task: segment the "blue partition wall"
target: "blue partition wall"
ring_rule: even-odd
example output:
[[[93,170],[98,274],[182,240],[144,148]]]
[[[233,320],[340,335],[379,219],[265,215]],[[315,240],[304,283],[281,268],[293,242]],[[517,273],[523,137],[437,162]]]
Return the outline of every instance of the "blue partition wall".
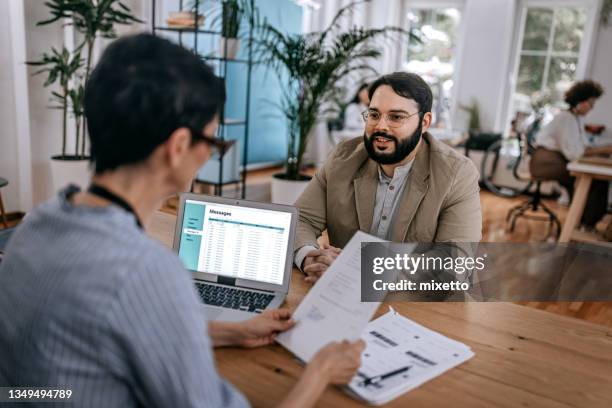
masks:
[[[277,106],[281,99],[281,88],[286,85],[279,82],[275,73],[260,66],[254,66],[251,78],[251,98],[249,128],[248,159],[248,164],[276,162],[283,162],[286,156],[287,142],[287,125]],[[300,33],[302,25],[302,9],[291,0],[256,0],[255,2],[261,15],[265,17],[278,28],[282,31]],[[227,76],[227,91],[226,118],[245,118],[245,106],[247,73],[245,64],[228,63]],[[238,126],[231,126],[226,129],[228,138],[239,140],[242,147],[243,129]],[[246,44],[242,44],[237,59],[247,59],[247,54]]]
[[[248,164],[283,162],[286,156],[287,142],[287,125],[277,106],[281,100],[281,88],[287,84],[279,81],[275,73],[261,66],[253,66],[251,80],[251,96],[248,150]],[[278,29],[287,33],[299,33],[302,29],[302,8],[290,0],[255,0],[259,13]],[[226,118],[244,119],[246,103],[247,64],[228,62],[227,77],[227,89]],[[218,55],[219,37],[210,35],[199,35],[197,48],[200,55]],[[211,16],[211,7],[219,8],[219,0],[200,0],[201,10],[205,16],[204,28],[220,29],[219,19],[216,19],[216,27],[210,27],[215,18]],[[169,12],[179,9],[179,0],[163,0],[158,10],[158,23],[164,24]],[[238,140],[240,144],[240,163],[242,163],[244,126],[227,126],[225,134],[227,138]],[[184,32],[182,36],[182,44],[189,49],[194,45],[193,33]],[[237,59],[246,60],[248,56],[245,39],[243,39]],[[178,43],[179,35],[175,32],[161,32],[157,33]],[[248,28],[246,23],[241,31],[245,38],[248,36]],[[216,65],[217,73],[219,68],[218,64],[208,61],[212,65]],[[186,5],[188,0],[182,0]]]

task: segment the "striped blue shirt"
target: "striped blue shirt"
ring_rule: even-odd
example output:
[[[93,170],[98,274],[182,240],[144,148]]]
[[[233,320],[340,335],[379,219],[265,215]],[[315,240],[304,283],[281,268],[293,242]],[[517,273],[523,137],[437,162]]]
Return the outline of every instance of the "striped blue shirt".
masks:
[[[30,213],[11,239],[0,267],[0,386],[50,386],[72,390],[72,406],[103,407],[151,406],[156,407],[236,407],[249,406],[244,397],[218,375],[215,366],[206,321],[189,274],[176,255],[159,243],[149,238],[137,227],[135,217],[117,206],[97,207],[74,206],[68,200],[65,191]]]

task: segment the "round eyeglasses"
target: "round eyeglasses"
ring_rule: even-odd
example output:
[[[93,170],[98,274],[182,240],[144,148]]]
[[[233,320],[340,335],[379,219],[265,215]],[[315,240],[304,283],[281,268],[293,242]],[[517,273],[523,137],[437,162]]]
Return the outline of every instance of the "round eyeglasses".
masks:
[[[369,125],[374,125],[380,122],[381,118],[385,119],[389,127],[394,128],[401,127],[407,122],[409,118],[415,115],[420,113],[420,110],[412,114],[395,113],[381,114],[379,111],[368,110],[361,113],[363,120]]]

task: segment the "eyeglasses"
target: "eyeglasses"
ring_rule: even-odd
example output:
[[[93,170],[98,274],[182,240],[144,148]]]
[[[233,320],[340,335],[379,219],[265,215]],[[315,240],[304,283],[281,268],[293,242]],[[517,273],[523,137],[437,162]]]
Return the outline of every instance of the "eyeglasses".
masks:
[[[379,112],[371,110],[362,112],[362,116],[364,121],[369,125],[374,125],[378,123],[383,116],[390,128],[396,128],[400,127],[406,123],[410,117],[420,113],[420,110],[410,115],[399,113],[382,114]]]
[[[205,142],[212,150],[211,155],[217,155],[221,156],[226,153],[229,148],[237,142],[234,140],[223,140],[216,137],[212,136],[205,135],[194,130],[191,130],[193,140],[200,140]]]

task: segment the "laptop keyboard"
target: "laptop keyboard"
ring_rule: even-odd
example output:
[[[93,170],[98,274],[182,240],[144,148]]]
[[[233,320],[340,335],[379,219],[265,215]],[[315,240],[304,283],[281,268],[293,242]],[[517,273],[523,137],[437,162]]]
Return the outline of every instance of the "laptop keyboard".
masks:
[[[211,285],[197,282],[195,282],[196,287],[200,296],[204,304],[258,313],[262,312],[274,298],[274,294],[269,294],[244,290],[228,286]]]

